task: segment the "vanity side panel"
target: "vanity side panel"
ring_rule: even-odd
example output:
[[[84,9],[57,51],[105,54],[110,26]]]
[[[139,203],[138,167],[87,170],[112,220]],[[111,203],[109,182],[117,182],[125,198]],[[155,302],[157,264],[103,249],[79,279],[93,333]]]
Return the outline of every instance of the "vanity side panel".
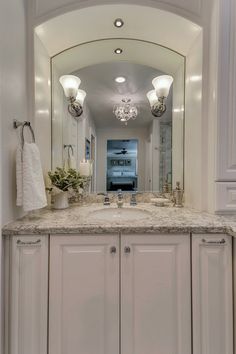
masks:
[[[10,321],[10,331],[8,340],[9,350],[8,354],[47,354],[47,314],[48,292],[48,236],[36,235],[32,236],[13,236],[10,241],[10,297],[9,301]]]
[[[232,287],[232,239],[230,236],[217,234],[207,235],[192,235],[192,288],[193,310],[193,354],[233,354],[233,310]]]
[[[236,353],[236,240],[233,236],[232,241],[233,239],[233,304],[234,302],[233,309],[234,307],[233,320],[234,325],[233,327],[234,331],[233,336],[234,334],[234,354]]]
[[[3,295],[4,293],[3,299],[4,313],[3,311],[4,319],[3,341],[3,347],[4,353],[8,354],[9,352],[9,331],[10,317],[9,310],[10,302],[9,304],[10,294],[10,238],[11,237],[7,236],[3,238],[3,250],[4,260],[3,264],[4,268],[2,274],[4,274],[3,280],[4,282],[3,284],[4,288]]]

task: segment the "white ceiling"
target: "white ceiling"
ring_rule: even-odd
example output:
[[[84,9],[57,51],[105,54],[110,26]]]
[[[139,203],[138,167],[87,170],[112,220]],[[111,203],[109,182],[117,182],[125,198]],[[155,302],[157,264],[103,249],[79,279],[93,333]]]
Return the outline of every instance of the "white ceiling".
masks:
[[[86,103],[91,113],[97,128],[119,128],[125,125],[116,119],[113,113],[113,106],[118,103],[120,103],[122,98],[126,97],[131,98],[132,102],[138,107],[139,113],[136,120],[131,120],[127,123],[129,128],[139,128],[149,125],[153,118],[150,109],[149,103],[146,97],[146,93],[153,88],[151,83],[152,79],[162,73],[157,69],[137,64],[126,62],[109,62],[87,67],[77,71],[74,74],[80,77],[82,82],[80,88],[85,90],[87,92]],[[167,121],[171,119],[172,105],[172,95],[170,94],[167,101],[167,111],[161,120]],[[119,76],[123,76],[127,79],[125,83],[116,83],[114,79]]]
[[[140,39],[153,42],[167,47],[183,55],[186,55],[195,39],[201,31],[201,27],[188,20],[169,12],[144,6],[123,4],[103,5],[90,7],[73,11],[54,18],[38,26],[35,30],[51,57],[64,50],[82,43],[98,39],[113,38],[129,38]],[[120,16],[124,20],[125,24],[122,28],[114,28],[113,21]]]
[[[61,75],[73,72],[81,68],[105,62],[120,62],[120,61],[136,63],[152,67],[164,72],[174,75],[178,69],[180,65],[183,65],[184,57],[168,49],[161,46],[137,40],[123,39],[109,39],[107,40],[96,41],[88,44],[80,45],[68,50],[67,50],[53,58],[53,66],[56,67],[58,75]],[[123,48],[123,54],[118,55],[113,52],[117,48]]]

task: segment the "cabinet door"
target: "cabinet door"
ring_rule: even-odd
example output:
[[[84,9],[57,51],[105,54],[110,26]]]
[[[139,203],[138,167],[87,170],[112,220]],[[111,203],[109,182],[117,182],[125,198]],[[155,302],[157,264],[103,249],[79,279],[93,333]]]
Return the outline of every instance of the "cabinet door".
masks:
[[[141,236],[135,235],[133,236],[126,236],[122,238],[121,255],[121,287],[121,292],[122,296],[121,301],[121,354],[142,354],[146,353],[151,354],[191,354],[191,317],[190,252],[190,236],[186,235],[153,235],[155,236],[145,235]]]
[[[10,263],[10,299],[9,303],[10,307],[10,318],[9,349],[9,353],[14,354],[47,354],[47,319],[48,285],[48,236],[14,236],[11,240]]]
[[[82,235],[78,236],[74,235],[72,236],[55,236],[51,237],[50,255],[50,282],[49,311],[49,354],[119,354],[119,237],[110,235]]]
[[[232,258],[231,237],[224,235],[194,235],[192,247],[192,260],[193,302],[193,354],[233,354],[233,325],[232,286]]]

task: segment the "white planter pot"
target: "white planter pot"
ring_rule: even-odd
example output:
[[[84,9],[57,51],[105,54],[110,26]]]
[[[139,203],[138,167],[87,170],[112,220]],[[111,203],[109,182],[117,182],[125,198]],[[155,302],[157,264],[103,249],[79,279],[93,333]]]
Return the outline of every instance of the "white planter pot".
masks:
[[[56,194],[54,197],[54,206],[53,204],[54,209],[65,209],[69,207],[68,198],[68,192],[63,192]]]

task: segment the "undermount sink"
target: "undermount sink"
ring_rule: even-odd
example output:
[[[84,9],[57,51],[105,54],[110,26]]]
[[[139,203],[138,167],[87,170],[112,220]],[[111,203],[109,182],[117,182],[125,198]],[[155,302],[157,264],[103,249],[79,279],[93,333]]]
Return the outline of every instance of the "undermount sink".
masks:
[[[106,208],[92,212],[90,216],[91,219],[99,220],[114,221],[119,221],[137,220],[144,219],[150,216],[150,214],[148,211],[140,209],[136,209],[128,208],[122,207],[124,208]]]

